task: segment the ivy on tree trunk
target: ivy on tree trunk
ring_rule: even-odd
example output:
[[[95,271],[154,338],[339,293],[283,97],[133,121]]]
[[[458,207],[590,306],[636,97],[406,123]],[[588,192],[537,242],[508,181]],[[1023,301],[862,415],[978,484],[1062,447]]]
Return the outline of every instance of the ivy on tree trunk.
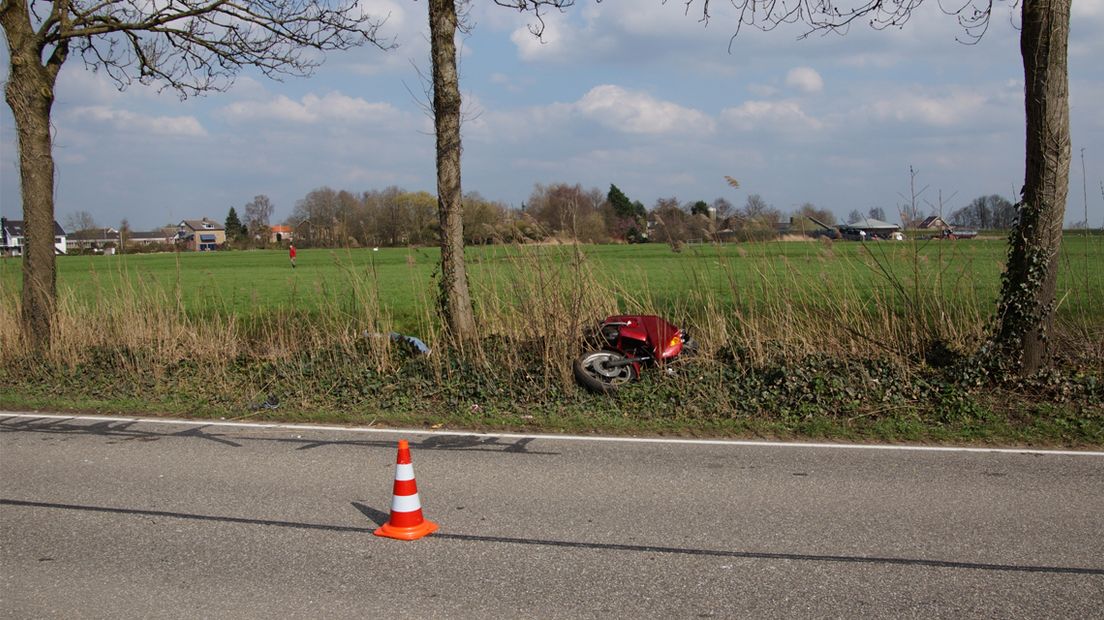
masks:
[[[1025,182],[1021,203],[1017,206],[1018,218],[1010,233],[1010,246],[998,309],[997,346],[1009,368],[1027,375],[1047,365],[1053,352],[1050,337],[1053,329],[1059,252],[1068,190],[1071,143],[1069,120],[1067,54],[1071,0],[1024,0],[1022,7],[1021,50],[1025,74],[1026,148]]]
[[[475,336],[475,325],[465,268],[463,234],[463,213],[460,164],[461,158],[461,102],[456,65],[455,33],[458,25],[455,0],[429,0],[433,86],[433,105],[436,135],[436,158],[441,260],[439,301],[443,319],[450,336],[460,345]]]

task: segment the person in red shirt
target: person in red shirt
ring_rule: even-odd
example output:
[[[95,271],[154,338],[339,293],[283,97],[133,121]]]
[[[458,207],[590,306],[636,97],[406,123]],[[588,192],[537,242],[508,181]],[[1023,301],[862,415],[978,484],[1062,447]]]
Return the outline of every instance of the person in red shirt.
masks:
[[[296,249],[293,244],[289,244],[289,255],[290,261],[292,268],[296,268],[296,253],[297,255]]]

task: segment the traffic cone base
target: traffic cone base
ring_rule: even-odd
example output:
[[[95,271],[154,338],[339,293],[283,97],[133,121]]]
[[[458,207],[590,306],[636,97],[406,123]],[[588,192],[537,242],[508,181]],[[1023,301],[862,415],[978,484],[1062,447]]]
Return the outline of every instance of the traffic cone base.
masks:
[[[424,519],[411,461],[409,446],[407,440],[400,440],[398,450],[390,516],[389,521],[372,532],[378,536],[402,540],[416,540],[438,530],[438,524]]]
[[[423,520],[420,524],[411,526],[404,527],[392,525],[390,521],[382,526],[376,529],[373,533],[377,536],[385,537],[402,540],[415,540],[425,536],[437,530],[439,525],[429,520]]]

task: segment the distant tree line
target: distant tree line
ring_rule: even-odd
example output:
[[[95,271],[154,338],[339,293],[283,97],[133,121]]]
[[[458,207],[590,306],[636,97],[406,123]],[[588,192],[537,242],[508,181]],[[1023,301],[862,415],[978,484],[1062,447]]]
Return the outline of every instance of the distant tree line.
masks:
[[[857,209],[850,211],[847,219],[847,223],[854,223],[865,218],[882,221],[888,221],[885,211],[882,207],[871,207],[867,212],[865,216]]]
[[[990,195],[976,198],[970,204],[951,213],[948,224],[979,229],[1010,229],[1016,220],[1016,209],[1014,204],[999,195]]]
[[[750,195],[743,207],[737,208],[724,198],[683,202],[674,197],[658,199],[650,209],[612,184],[605,193],[596,188],[586,189],[579,184],[537,184],[526,202],[519,208],[485,198],[476,191],[463,194],[463,234],[466,245],[539,242],[636,243],[651,241],[678,244],[690,241],[747,240],[772,237],[786,215],[756,194]],[[380,247],[435,244],[440,232],[436,197],[425,191],[412,192],[396,187],[357,193],[324,187],[313,190],[295,204],[291,215],[283,221],[289,235],[300,247]],[[275,241],[271,219],[275,208],[268,197],[260,194],[244,206],[241,217],[237,208],[231,207],[224,221],[230,247],[266,247]],[[828,225],[836,223],[832,212],[807,203],[790,216],[796,218],[811,216]]]
[[[677,244],[693,241],[734,241],[763,240],[776,237],[783,222],[793,234],[814,235],[838,223],[833,211],[808,202],[789,213],[772,206],[760,194],[750,194],[739,208],[721,196],[710,202],[700,200],[683,202],[675,197],[659,198],[650,208],[630,198],[613,183],[606,192],[574,183],[536,184],[527,201],[519,209],[471,191],[463,196],[465,244],[474,245],[576,240],[586,243],[636,243],[648,241]],[[303,247],[386,247],[436,244],[440,233],[436,196],[424,191],[413,192],[397,187],[355,193],[324,187],[313,190],[295,204],[292,213],[283,223],[296,243]],[[275,207],[265,195],[259,195],[243,207],[244,218],[232,207],[226,218],[227,239],[233,247],[265,247],[273,242],[270,220]],[[1010,228],[1015,216],[1015,206],[998,195],[981,196],[951,214],[946,221],[957,226],[991,229]],[[849,213],[847,223],[867,218],[888,221],[883,207],[870,207],[865,214],[855,209]]]
[[[648,241],[676,244],[694,241],[740,241],[772,239],[779,233],[779,224],[787,223],[791,234],[812,235],[838,223],[832,211],[807,202],[788,214],[772,206],[760,194],[750,194],[740,208],[723,198],[682,202],[676,197],[659,198],[649,209],[613,184],[604,195],[598,188],[585,189],[579,184],[558,183],[549,185],[537,184],[526,202],[518,209],[471,192],[464,195],[464,242],[470,245],[578,240],[585,243],[638,243]],[[435,196],[425,191],[412,192],[396,187],[355,193],[323,187],[310,192],[295,204],[291,215],[282,222],[300,247],[387,247],[436,244],[439,233]],[[266,195],[257,195],[240,209],[231,206],[224,221],[228,246],[233,248],[266,247],[278,242],[272,228],[275,206]],[[1015,218],[1015,205],[997,195],[981,196],[949,215],[946,222],[956,226],[984,229],[1009,229]],[[65,229],[70,233],[101,228],[89,211],[77,211],[64,218]],[[887,221],[882,207],[871,207],[864,217]],[[863,218],[864,214],[854,209],[848,215],[847,224]],[[288,241],[280,234],[279,243]]]

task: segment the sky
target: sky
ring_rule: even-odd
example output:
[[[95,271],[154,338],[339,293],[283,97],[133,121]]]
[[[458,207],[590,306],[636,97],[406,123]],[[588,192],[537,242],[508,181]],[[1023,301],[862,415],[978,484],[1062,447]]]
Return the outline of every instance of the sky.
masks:
[[[714,0],[708,24],[681,2],[654,0],[581,0],[565,12],[548,15],[542,40],[530,35],[531,15],[473,0],[468,34],[461,37],[460,81],[464,104],[463,189],[520,208],[538,184],[567,183],[607,191],[611,183],[650,208],[660,198],[674,197],[685,203],[722,197],[740,207],[752,193],[786,213],[807,202],[832,210],[841,221],[852,211],[881,207],[892,222],[910,195],[911,167],[923,212],[949,214],[981,195],[998,194],[1013,200],[1024,181],[1023,69],[1019,49],[1018,10],[997,2],[990,27],[978,44],[964,45],[962,29],[932,0],[923,3],[904,27],[879,31],[857,24],[845,35],[809,36],[797,24],[766,33],[746,28],[733,40],[735,18],[727,3]],[[314,76],[276,81],[245,71],[228,91],[182,101],[174,92],[136,85],[120,93],[109,79],[71,58],[60,74],[54,110],[57,220],[87,210],[101,226],[118,226],[124,218],[136,231],[206,216],[219,221],[263,193],[275,204],[274,221],[282,221],[308,192],[323,186],[355,193],[392,186],[435,193],[434,144],[425,77],[430,74],[426,3],[409,0],[367,0],[367,11],[388,18],[383,30],[398,46],[389,52],[370,47],[331,53]],[[1104,0],[1074,0],[1069,55],[1072,158],[1066,221],[1104,225]],[[0,108],[0,215],[22,217],[14,120],[6,104]],[[7,47],[0,51],[0,80],[7,80]],[[740,180],[739,189],[728,186],[726,175]]]

